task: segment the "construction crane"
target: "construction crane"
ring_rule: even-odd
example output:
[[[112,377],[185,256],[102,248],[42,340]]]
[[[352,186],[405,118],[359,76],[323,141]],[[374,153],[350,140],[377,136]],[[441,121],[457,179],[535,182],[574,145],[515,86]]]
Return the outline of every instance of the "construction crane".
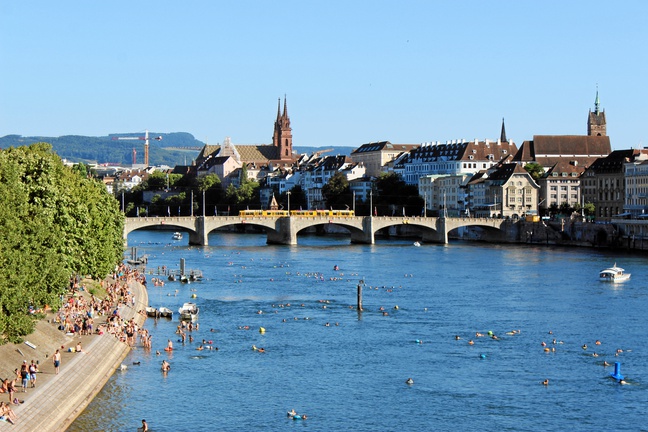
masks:
[[[144,155],[144,165],[149,166],[149,132],[147,129],[145,132],[145,136],[133,137],[113,137],[112,140],[145,140]],[[159,136],[152,138],[158,141],[162,141],[162,136]],[[134,150],[133,155],[133,162],[135,163],[136,152]]]

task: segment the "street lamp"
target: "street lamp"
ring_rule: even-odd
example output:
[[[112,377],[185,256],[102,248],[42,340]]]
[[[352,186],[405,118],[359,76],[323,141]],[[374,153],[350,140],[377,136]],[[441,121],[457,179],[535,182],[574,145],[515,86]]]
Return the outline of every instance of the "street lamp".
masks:
[[[290,213],[290,198],[291,192],[289,191],[286,192],[287,196],[287,208],[289,215]]]
[[[202,194],[202,213],[203,219],[205,216],[205,192],[203,189]]]
[[[373,192],[374,191],[370,190],[370,217],[373,217],[373,209],[372,198]]]
[[[355,216],[355,191],[353,191],[353,198],[352,209]]]

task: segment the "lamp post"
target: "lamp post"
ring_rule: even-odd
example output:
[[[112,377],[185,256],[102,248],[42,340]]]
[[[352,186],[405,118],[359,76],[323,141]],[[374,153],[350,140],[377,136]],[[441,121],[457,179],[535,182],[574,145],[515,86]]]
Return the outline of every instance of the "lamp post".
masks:
[[[373,207],[372,198],[373,192],[374,191],[370,190],[370,217],[373,217]]]
[[[202,194],[202,215],[204,219],[205,215],[205,192],[203,189]]]
[[[194,198],[193,194],[193,190],[191,190],[191,201],[190,203],[191,207],[190,216],[192,217],[194,216],[193,199]]]
[[[352,209],[355,216],[355,191],[353,191],[353,198]]]
[[[287,196],[287,209],[290,216],[290,199],[291,191],[288,191],[286,192]]]

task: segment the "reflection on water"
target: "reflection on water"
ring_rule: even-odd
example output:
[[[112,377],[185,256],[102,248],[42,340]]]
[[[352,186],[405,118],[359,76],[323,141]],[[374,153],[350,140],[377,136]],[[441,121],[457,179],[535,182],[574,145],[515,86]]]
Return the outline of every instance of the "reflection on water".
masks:
[[[128,240],[148,256],[151,271],[162,265],[175,269],[184,257],[188,267],[202,269],[205,281],[186,285],[177,282],[149,288],[149,302],[154,306],[167,306],[175,311],[194,294],[201,311],[193,342],[175,342],[175,352],[156,354],[171,339],[176,341],[177,320],[147,320],[146,326],[153,334],[153,352],[135,349],[124,362],[141,362],[116,375],[69,430],[135,430],[145,417],[154,431],[199,430],[283,430],[299,426],[318,431],[345,430],[553,430],[568,427],[575,430],[634,430],[644,421],[641,408],[648,402],[645,323],[644,314],[648,307],[645,257],[613,256],[597,250],[525,247],[459,243],[413,247],[410,241],[383,241],[376,245],[349,245],[346,238],[300,237],[298,246],[267,246],[263,235],[213,234],[209,247],[190,247],[167,241],[168,232],[134,232]],[[598,283],[598,271],[615,260],[634,275],[622,286]],[[612,370],[602,363],[619,361],[632,384],[622,388],[608,377]],[[362,278],[365,312],[354,311],[357,285]],[[302,425],[288,419],[285,412],[293,408],[310,416]],[[172,371],[164,377],[158,368],[164,358],[172,364]],[[195,351],[204,338],[220,350]],[[414,385],[404,384],[412,376]],[[540,383],[549,378],[549,387]],[[489,330],[499,338],[488,337]],[[519,329],[521,334],[506,334]]]

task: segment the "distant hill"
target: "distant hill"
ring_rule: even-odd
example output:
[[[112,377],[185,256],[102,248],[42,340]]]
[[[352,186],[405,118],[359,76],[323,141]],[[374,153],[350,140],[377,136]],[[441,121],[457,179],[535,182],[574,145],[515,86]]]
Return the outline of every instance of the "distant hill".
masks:
[[[131,164],[133,159],[133,149],[137,151],[136,160],[140,164],[144,162],[144,140],[118,140],[113,138],[122,137],[143,137],[145,133],[119,133],[101,137],[95,137],[72,135],[55,137],[8,135],[0,138],[0,148],[16,147],[39,142],[51,143],[54,151],[61,157],[73,162],[124,164]],[[198,154],[204,143],[195,139],[193,135],[184,132],[166,133],[149,132],[149,164],[154,165],[167,165],[171,166],[189,164]],[[162,135],[162,140],[158,141],[152,138]]]
[[[322,152],[322,156],[330,156],[341,155],[348,156],[356,147],[326,147],[328,146],[320,147],[309,147],[305,146],[303,147],[299,146],[295,146],[293,150],[299,154],[311,154],[320,151]]]
[[[56,137],[9,135],[0,138],[0,148],[17,147],[39,142],[50,143],[56,153],[62,158],[72,162],[121,164],[126,165],[131,164],[133,149],[136,149],[136,162],[140,164],[144,162],[144,140],[117,140],[118,137],[143,137],[145,133],[115,133],[107,136],[97,137],[70,135]],[[167,165],[172,167],[178,165],[189,165],[197,156],[205,144],[195,138],[192,134],[184,132],[165,133],[149,132],[149,164],[154,165]],[[348,155],[355,149],[351,147],[297,147],[293,149],[300,154],[306,153],[311,154],[318,151],[327,150],[322,156],[341,155]],[[153,138],[162,135],[162,140],[158,141]]]

